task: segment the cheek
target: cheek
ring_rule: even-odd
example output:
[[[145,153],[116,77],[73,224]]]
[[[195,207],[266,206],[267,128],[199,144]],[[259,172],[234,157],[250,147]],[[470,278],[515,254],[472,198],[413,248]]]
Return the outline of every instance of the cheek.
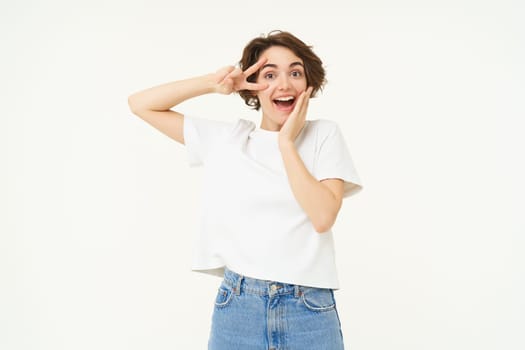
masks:
[[[257,95],[260,101],[269,101],[272,94],[272,88],[271,86],[263,90],[258,92]]]
[[[306,90],[308,84],[307,83],[306,79],[302,79],[302,80],[296,82],[295,86],[298,91],[302,91]]]

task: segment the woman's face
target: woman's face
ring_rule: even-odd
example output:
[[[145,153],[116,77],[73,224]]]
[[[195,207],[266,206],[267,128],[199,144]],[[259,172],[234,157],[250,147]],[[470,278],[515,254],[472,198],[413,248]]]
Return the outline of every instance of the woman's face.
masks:
[[[262,52],[261,57],[267,58],[267,61],[260,70],[257,80],[258,83],[264,83],[268,84],[268,88],[257,92],[257,96],[260,102],[263,114],[263,119],[261,124],[261,128],[274,131],[278,131],[294,108],[299,95],[307,89],[307,82],[304,68],[303,61],[293,53],[290,49],[280,46],[273,46]]]

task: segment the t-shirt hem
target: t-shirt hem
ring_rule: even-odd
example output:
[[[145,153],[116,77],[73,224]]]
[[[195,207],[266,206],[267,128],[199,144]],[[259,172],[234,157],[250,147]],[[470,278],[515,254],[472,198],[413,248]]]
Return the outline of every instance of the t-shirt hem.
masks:
[[[283,277],[276,276],[271,278],[269,275],[255,272],[251,272],[244,269],[228,266],[223,264],[223,265],[214,266],[208,267],[192,267],[192,271],[206,274],[218,277],[224,277],[225,267],[241,275],[251,278],[269,281],[273,281],[282,283],[298,285],[308,287],[320,288],[333,289],[334,291],[340,289],[339,282],[317,283],[310,281],[298,279],[290,279]]]

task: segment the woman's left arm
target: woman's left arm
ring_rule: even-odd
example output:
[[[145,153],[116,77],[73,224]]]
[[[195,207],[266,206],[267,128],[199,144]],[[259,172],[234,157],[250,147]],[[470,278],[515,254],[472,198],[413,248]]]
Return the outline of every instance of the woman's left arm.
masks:
[[[304,164],[295,146],[294,141],[304,125],[306,118],[306,114],[309,98],[312,90],[310,87],[300,96],[294,109],[281,129],[279,135],[279,146],[291,188],[296,199],[310,219],[315,229],[319,234],[328,231],[336,221],[337,215],[341,207],[344,188],[344,182],[340,179],[327,179],[320,182],[312,176]]]

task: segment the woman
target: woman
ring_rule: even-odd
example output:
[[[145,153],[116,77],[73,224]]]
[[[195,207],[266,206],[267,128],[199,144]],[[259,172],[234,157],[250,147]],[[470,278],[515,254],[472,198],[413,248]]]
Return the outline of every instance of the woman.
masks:
[[[343,199],[362,188],[338,124],[327,120],[306,120],[309,99],[321,89],[325,81],[325,72],[321,61],[309,46],[288,32],[275,31],[266,36],[253,39],[245,48],[238,67],[225,67],[211,74],[165,84],[133,94],[129,99],[130,109],[137,115],[176,141],[186,145],[190,166],[203,165],[205,170],[201,221],[192,269],[223,277],[215,302],[209,345],[210,350],[316,349],[343,349],[343,339],[333,291],[339,288],[336,270],[331,228],[335,221]],[[170,109],[183,101],[208,93],[239,93],[247,105],[262,112],[262,120],[259,127],[249,120],[239,119],[234,122],[221,122],[181,114]]]

